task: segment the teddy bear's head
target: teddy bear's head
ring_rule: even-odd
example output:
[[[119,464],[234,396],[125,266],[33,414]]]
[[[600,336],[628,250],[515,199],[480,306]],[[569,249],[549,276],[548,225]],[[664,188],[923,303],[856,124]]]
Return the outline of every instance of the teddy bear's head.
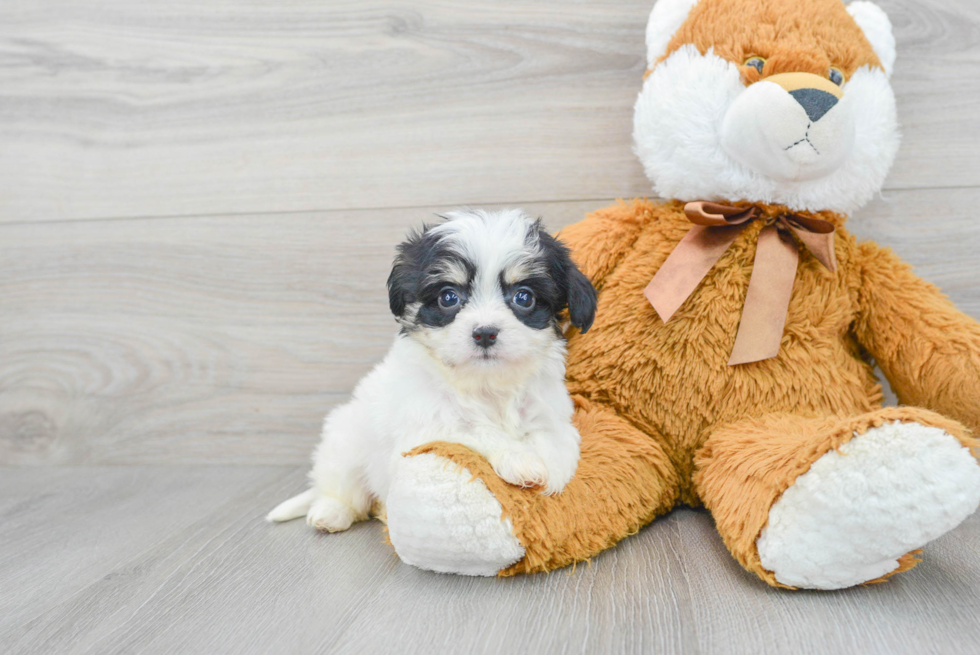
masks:
[[[651,13],[646,33],[648,74],[634,108],[634,147],[658,196],[683,200],[721,200],[775,203],[799,210],[852,212],[870,200],[880,188],[897,152],[899,140],[894,97],[888,80],[895,60],[895,44],[888,18],[878,6],[861,0],[846,5],[840,0],[659,0]]]

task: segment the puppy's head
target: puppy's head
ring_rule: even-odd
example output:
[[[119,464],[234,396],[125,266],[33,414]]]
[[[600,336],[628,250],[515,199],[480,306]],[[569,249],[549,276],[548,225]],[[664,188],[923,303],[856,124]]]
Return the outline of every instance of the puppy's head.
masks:
[[[561,337],[557,318],[567,305],[571,322],[584,332],[591,326],[596,308],[596,292],[588,280],[571,261],[567,248],[546,232],[540,222],[517,210],[498,211],[460,210],[445,215],[446,222],[414,232],[399,248],[388,282],[390,309],[406,334],[427,346],[446,366],[470,365],[484,366],[533,360]]]

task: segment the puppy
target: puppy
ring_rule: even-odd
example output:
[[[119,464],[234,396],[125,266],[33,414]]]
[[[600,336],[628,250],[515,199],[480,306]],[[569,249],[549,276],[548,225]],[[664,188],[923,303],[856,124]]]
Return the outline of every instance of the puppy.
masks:
[[[484,456],[503,481],[523,487],[541,487],[547,495],[561,491],[576,472],[579,456],[579,434],[571,422],[573,405],[565,386],[565,343],[558,322],[566,305],[570,322],[584,332],[591,326],[596,311],[596,291],[571,261],[567,249],[545,231],[541,223],[516,210],[494,212],[464,210],[447,214],[444,222],[412,234],[400,245],[388,282],[390,308],[401,328],[384,360],[356,386],[351,400],[328,414],[310,475],[312,489],[280,504],[266,518],[280,522],[306,515],[309,525],[323,531],[342,531],[367,517],[375,501],[384,502],[397,462],[404,452],[431,441],[459,442]]]

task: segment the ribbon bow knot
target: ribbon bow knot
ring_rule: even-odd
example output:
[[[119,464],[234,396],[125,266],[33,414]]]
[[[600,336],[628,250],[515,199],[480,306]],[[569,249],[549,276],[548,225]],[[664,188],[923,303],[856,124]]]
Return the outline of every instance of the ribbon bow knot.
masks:
[[[798,239],[814,257],[830,271],[836,271],[837,265],[834,247],[835,224],[823,219],[788,212],[765,217],[765,224],[759,235],[753,268],[729,365],[748,363],[775,357],[778,353],[799,260],[799,251],[793,238]],[[685,215],[694,225],[673,250],[643,293],[662,319],[666,323],[694,291],[747,225],[763,215],[757,207],[738,207],[710,202],[692,202],[684,206]]]

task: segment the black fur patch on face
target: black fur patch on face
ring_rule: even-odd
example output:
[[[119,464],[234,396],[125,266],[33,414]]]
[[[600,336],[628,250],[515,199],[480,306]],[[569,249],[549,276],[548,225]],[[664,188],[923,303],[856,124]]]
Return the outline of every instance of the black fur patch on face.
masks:
[[[528,278],[513,285],[506,285],[501,281],[508,304],[519,320],[532,328],[543,329],[556,323],[557,317],[567,305],[571,322],[584,333],[588,331],[594,320],[597,304],[596,292],[591,283],[572,261],[566,246],[543,230],[541,222],[537,221],[528,236],[529,240],[537,237],[539,253],[537,262],[546,274]],[[524,286],[535,294],[535,305],[529,309],[523,308],[514,302],[515,295]]]
[[[500,283],[508,306],[518,319],[527,326],[536,329],[544,329],[554,324],[556,317],[565,306],[565,301],[558,286],[552,278],[546,275],[526,278],[515,284],[507,285],[501,273]],[[522,307],[516,302],[515,297],[520,292],[531,292],[534,304],[529,308]]]
[[[432,226],[424,225],[422,229],[411,232],[406,241],[398,246],[392,270],[387,281],[390,309],[402,325],[403,330],[412,330],[422,326],[441,327],[450,324],[465,303],[475,272],[473,264],[448,248],[438,237],[430,232]],[[445,288],[452,288],[459,297],[459,303],[452,307],[440,307],[439,298]],[[466,271],[465,285],[439,274],[446,270],[449,265]]]

